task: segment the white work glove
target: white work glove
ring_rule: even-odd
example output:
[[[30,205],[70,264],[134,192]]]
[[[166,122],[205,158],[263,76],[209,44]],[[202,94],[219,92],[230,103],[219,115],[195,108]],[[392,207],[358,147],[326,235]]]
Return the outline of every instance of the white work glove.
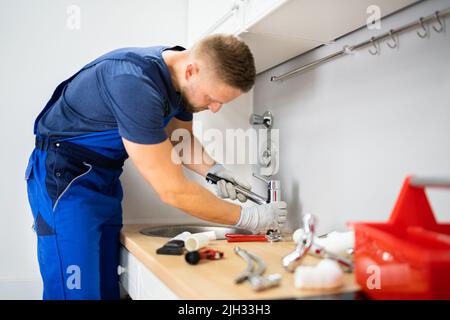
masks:
[[[238,199],[239,201],[244,202],[247,200],[247,197],[240,193],[237,193],[235,187],[232,183],[227,182],[224,180],[219,180],[216,185],[216,190],[217,196],[224,199],[227,198],[234,200]],[[207,172],[228,180],[237,184],[245,189],[250,190],[251,186],[246,180],[238,177],[232,172],[228,170],[221,164],[216,164]]]
[[[241,207],[241,214],[238,223],[234,226],[255,232],[266,233],[269,229],[281,231],[283,226],[286,221],[287,211],[287,204],[283,201],[279,201],[281,202],[276,202],[248,207]]]

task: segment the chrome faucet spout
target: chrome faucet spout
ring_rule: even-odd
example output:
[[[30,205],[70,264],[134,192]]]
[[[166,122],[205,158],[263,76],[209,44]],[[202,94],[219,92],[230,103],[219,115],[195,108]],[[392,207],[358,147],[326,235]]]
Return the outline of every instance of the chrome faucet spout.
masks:
[[[275,180],[267,179],[253,173],[252,175],[256,178],[266,183],[267,185],[267,197],[266,201],[267,203],[276,202],[280,202],[281,200],[281,184],[279,180]]]

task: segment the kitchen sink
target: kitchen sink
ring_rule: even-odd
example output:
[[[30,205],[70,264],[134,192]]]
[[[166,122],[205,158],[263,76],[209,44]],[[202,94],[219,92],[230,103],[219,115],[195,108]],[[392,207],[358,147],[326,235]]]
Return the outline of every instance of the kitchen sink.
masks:
[[[146,228],[141,230],[140,233],[148,236],[163,237],[172,238],[181,233],[187,231],[191,233],[197,233],[209,231],[214,231],[218,240],[226,239],[225,234],[229,233],[240,234],[252,234],[252,232],[247,230],[234,227],[230,226],[210,225],[186,225],[167,225],[151,227]]]

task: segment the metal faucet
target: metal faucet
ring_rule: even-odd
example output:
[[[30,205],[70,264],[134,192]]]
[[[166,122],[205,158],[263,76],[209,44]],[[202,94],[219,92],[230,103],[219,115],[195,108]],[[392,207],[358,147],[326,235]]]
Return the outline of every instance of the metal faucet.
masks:
[[[247,192],[246,197],[251,200],[259,204],[278,202],[282,201],[281,200],[281,184],[279,180],[267,179],[253,173],[252,174],[254,177],[266,183],[267,185],[267,198],[261,196],[253,192],[243,189]],[[269,241],[271,242],[275,241],[279,241],[283,239],[281,230],[276,229],[274,230],[268,230],[266,235]]]
[[[264,201],[263,203],[281,202],[281,184],[279,180],[277,180],[267,179],[254,173],[252,173],[253,176],[258,179],[266,183],[267,185],[267,198],[265,198],[256,194],[253,195],[255,195],[261,200],[259,201]],[[255,202],[257,201],[252,200]]]
[[[289,254],[285,256],[282,260],[282,264],[285,269],[290,272],[294,272],[296,267],[300,264],[303,259],[307,254],[311,247],[312,246],[315,232],[315,218],[310,214],[306,214],[303,218],[303,228],[304,230],[302,239],[298,243],[295,250]]]
[[[282,264],[285,269],[290,272],[294,272],[296,268],[307,254],[320,258],[335,260],[345,272],[352,272],[354,267],[352,260],[327,251],[326,249],[314,243],[315,227],[315,218],[310,213],[303,216],[303,232],[302,237],[299,241],[294,251],[287,255],[282,260]]]
[[[276,202],[281,202],[281,194],[280,189],[281,184],[279,180],[272,180],[266,179],[253,173],[252,175],[257,178],[267,183],[267,197],[261,196],[251,191],[240,186],[235,183],[223,178],[213,174],[207,173],[206,179],[208,183],[217,184],[217,181],[224,180],[233,184],[235,188],[236,192],[240,193],[247,197],[250,200],[258,204],[264,204]],[[269,242],[282,240],[281,230],[268,230],[267,235]]]

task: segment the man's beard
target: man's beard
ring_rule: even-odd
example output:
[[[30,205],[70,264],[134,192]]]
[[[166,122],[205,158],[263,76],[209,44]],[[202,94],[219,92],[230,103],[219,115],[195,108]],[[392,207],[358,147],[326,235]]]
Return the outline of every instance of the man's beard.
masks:
[[[182,89],[180,93],[181,97],[181,100],[184,106],[186,111],[192,113],[197,113],[208,109],[208,107],[195,107],[189,100],[186,95],[185,90]]]
[[[184,106],[185,111],[192,113],[195,113],[200,111],[201,110],[197,110],[189,101],[186,96],[182,94],[181,97],[182,102]]]

